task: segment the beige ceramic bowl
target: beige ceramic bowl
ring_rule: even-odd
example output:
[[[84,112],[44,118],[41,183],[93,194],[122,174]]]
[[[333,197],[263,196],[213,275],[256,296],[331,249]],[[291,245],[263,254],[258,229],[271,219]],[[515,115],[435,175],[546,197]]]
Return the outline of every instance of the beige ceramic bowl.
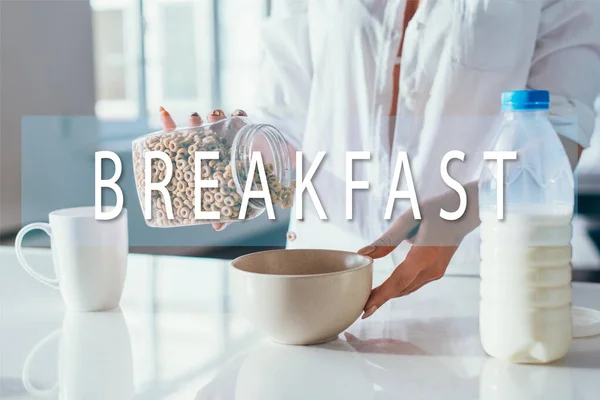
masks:
[[[254,325],[279,343],[301,345],[323,343],[334,339],[358,318],[369,296],[372,285],[372,259],[355,253],[325,250],[277,250],[256,253],[240,257],[232,261],[231,268],[234,288],[239,310]]]

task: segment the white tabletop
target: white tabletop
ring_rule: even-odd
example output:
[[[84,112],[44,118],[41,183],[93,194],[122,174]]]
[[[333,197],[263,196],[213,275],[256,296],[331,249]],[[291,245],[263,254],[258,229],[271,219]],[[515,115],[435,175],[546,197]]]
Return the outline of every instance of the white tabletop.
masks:
[[[600,337],[575,340],[567,358],[549,366],[512,365],[487,357],[480,346],[478,332],[478,279],[448,276],[407,297],[391,302],[371,318],[357,322],[337,340],[324,345],[305,347],[282,346],[269,342],[232,309],[229,293],[227,262],[208,259],[131,255],[121,309],[106,313],[66,313],[59,293],[32,280],[18,265],[12,248],[4,247],[0,249],[0,399],[33,399],[22,384],[22,371],[28,355],[37,344],[48,338],[30,360],[28,389],[42,392],[58,383],[50,398],[93,400],[98,399],[356,399],[597,399],[600,391]],[[600,309],[600,285],[574,283],[574,305]],[[27,250],[28,258],[43,271],[50,271],[51,259],[48,250]]]

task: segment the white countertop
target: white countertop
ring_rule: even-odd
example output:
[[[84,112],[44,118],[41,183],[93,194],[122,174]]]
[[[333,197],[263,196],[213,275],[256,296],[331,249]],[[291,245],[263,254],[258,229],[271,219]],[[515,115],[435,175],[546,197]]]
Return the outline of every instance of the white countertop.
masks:
[[[487,357],[480,346],[478,332],[478,278],[448,276],[407,297],[391,302],[371,318],[357,322],[337,340],[324,345],[305,347],[276,345],[267,340],[231,309],[226,261],[159,256],[131,255],[121,309],[106,313],[66,313],[59,293],[31,279],[18,265],[13,248],[1,247],[0,252],[0,399],[36,399],[25,390],[21,377],[26,357],[38,343],[50,335],[47,341],[31,359],[29,375],[32,389],[45,390],[60,382],[51,398],[92,400],[123,399],[372,399],[597,399],[600,392],[600,337],[575,340],[567,358],[549,366],[512,365]],[[600,285],[574,283],[573,305],[600,309]],[[26,256],[45,273],[51,270],[50,251],[29,249]],[[61,334],[51,335],[62,327]],[[376,282],[384,278],[376,274]]]

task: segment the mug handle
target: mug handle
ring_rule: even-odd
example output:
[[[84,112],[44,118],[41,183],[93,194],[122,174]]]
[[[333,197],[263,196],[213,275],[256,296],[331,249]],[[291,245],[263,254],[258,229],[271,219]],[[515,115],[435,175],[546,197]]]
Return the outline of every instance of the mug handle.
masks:
[[[25,235],[32,230],[39,229],[43,231],[52,239],[52,234],[50,226],[48,223],[33,223],[26,226],[20,230],[15,240],[15,249],[17,258],[25,271],[35,279],[42,283],[55,289],[59,289],[59,280],[56,278],[52,278],[46,277],[35,271],[26,261],[22,251],[22,242]]]
[[[34,357],[38,351],[53,339],[60,336],[61,329],[57,329],[57,330],[48,335],[37,344],[33,348],[28,355],[25,361],[23,366],[22,377],[22,381],[24,386],[28,393],[35,397],[47,397],[56,396],[58,389],[58,383],[55,383],[54,386],[48,389],[38,389],[34,387],[31,383],[29,376],[29,372],[31,363]]]

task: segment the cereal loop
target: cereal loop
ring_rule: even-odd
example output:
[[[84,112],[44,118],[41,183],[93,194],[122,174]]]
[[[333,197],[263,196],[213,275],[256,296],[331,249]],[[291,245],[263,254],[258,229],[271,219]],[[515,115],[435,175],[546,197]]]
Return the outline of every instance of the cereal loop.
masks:
[[[204,198],[205,203],[213,203],[215,199],[214,200],[214,196],[211,192],[205,191],[203,195],[203,200]]]
[[[176,209],[178,209],[182,207],[183,206],[183,202],[182,201],[179,197],[175,197],[173,200],[173,207]]]
[[[179,209],[178,215],[183,218],[188,218],[190,215],[190,209],[187,207],[184,206]]]
[[[180,159],[176,160],[176,167],[178,170],[181,169],[186,168],[184,167],[188,164],[187,163],[185,159]]]
[[[236,202],[232,196],[226,196],[223,201],[225,205],[225,206],[232,207],[234,206]]]

